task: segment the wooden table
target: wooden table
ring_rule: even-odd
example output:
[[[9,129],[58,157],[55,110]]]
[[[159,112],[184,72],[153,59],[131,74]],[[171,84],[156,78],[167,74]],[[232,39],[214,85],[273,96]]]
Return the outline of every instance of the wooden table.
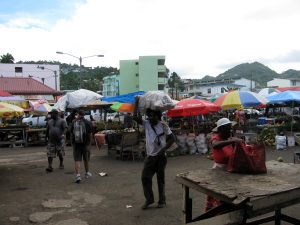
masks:
[[[275,161],[267,162],[268,173],[260,175],[249,175],[229,173],[225,171],[208,169],[204,170],[197,170],[179,174],[176,177],[176,181],[182,185],[183,189],[183,204],[182,208],[184,224],[189,223],[192,225],[225,225],[242,224],[253,225],[265,223],[271,221],[275,221],[275,225],[280,225],[282,220],[294,224],[300,224],[300,212],[298,218],[294,218],[281,213],[281,209],[285,207],[300,203],[300,164],[282,163]],[[196,191],[218,198],[223,201],[222,205],[194,218],[192,215],[192,200],[189,196],[189,190],[190,188]],[[271,212],[276,212],[271,216],[267,216],[255,220],[255,217]],[[249,223],[249,219],[253,218]]]
[[[0,127],[0,132],[4,134],[7,134],[8,140],[1,140],[0,142],[1,146],[2,144],[5,145],[9,144],[10,145],[26,145],[27,143],[26,132],[27,126],[23,126],[15,125],[17,126],[12,126]]]
[[[32,144],[45,144],[47,143],[46,136],[46,128],[30,128],[26,130],[26,143],[27,145]]]

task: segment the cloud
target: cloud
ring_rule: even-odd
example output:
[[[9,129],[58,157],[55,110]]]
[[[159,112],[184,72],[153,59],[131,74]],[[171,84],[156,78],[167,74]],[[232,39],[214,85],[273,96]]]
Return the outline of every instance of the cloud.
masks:
[[[284,53],[296,51],[300,38],[299,24],[300,18],[300,7],[298,1],[288,0],[244,0],[214,0],[206,1],[190,0],[186,1],[176,0],[126,0],[112,0],[108,1],[100,0],[89,0],[85,1],[76,1],[77,5],[67,7],[68,1],[64,1],[55,8],[51,7],[46,11],[36,13],[31,17],[18,16],[14,13],[14,19],[9,23],[0,24],[1,40],[6,45],[1,48],[0,54],[10,52],[17,60],[56,60],[67,63],[79,63],[77,59],[66,55],[57,55],[55,51],[60,51],[83,57],[96,54],[104,54],[105,58],[88,58],[83,60],[84,66],[110,66],[119,67],[119,60],[126,59],[136,59],[142,55],[166,55],[166,67],[184,77],[200,78],[208,74],[215,76],[241,63],[258,61],[266,64],[273,69],[289,69],[290,64],[286,63],[281,57],[285,56],[287,60],[297,59],[297,54],[291,55],[289,59]],[[59,13],[49,18],[56,8]],[[294,65],[299,71],[300,63]]]

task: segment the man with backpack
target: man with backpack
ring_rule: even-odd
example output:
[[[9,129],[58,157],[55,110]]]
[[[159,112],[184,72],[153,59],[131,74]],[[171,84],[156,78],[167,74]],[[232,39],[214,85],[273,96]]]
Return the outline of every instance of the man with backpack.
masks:
[[[48,167],[46,168],[46,172],[52,172],[53,170],[52,163],[54,158],[58,155],[60,162],[59,168],[63,170],[64,166],[63,161],[65,153],[64,148],[65,141],[64,137],[67,129],[67,125],[65,121],[58,116],[58,112],[55,108],[50,112],[51,116],[51,119],[47,122],[46,133],[46,137],[48,140],[47,152],[48,162]]]
[[[76,184],[81,182],[80,169],[80,165],[83,158],[85,170],[85,178],[88,178],[92,176],[92,175],[89,171],[90,150],[89,146],[91,142],[92,128],[92,127],[91,123],[84,118],[84,114],[85,115],[83,111],[79,111],[76,116],[75,120],[73,121],[71,126],[70,128],[71,138],[73,149],[73,155],[75,163],[75,172],[76,176],[75,180]]]

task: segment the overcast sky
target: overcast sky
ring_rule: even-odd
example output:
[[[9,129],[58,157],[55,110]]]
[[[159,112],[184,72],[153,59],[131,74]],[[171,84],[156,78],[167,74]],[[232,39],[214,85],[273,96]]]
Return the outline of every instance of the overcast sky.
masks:
[[[300,0],[149,0],[0,0],[0,55],[11,53],[16,61],[43,60],[54,60],[66,63],[79,64],[79,60],[70,56],[56,54],[56,50],[83,57],[98,54],[105,54],[104,58],[94,57],[83,59],[83,66],[111,66],[119,68],[119,59],[136,59],[140,56],[149,55],[166,55],[166,67],[185,78],[200,78],[206,75],[215,76],[241,63],[259,61],[279,73],[289,69],[300,70]]]

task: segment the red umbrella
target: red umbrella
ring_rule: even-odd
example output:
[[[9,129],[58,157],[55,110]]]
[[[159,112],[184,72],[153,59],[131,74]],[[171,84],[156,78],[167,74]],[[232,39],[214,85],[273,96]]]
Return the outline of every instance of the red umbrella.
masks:
[[[0,91],[0,95],[1,97],[5,97],[12,96],[11,94],[5,91],[1,90]]]
[[[221,107],[211,102],[205,100],[197,99],[185,99],[178,102],[175,107],[167,112],[167,115],[171,117],[190,116],[196,116],[202,114],[207,114],[211,112],[215,112],[220,111]]]

